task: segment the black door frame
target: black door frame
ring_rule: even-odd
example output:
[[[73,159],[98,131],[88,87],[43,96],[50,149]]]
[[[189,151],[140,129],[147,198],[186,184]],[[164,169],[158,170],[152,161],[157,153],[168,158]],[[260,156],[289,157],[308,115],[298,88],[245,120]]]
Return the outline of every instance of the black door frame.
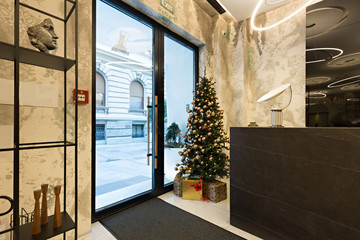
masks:
[[[194,89],[199,77],[199,48],[185,39],[163,26],[149,17],[120,0],[99,0],[101,1],[136,19],[154,28],[154,40],[153,44],[154,50],[153,54],[154,64],[154,69],[153,96],[152,102],[155,103],[155,95],[158,96],[158,168],[153,170],[153,191],[144,194],[140,194],[125,202],[115,203],[103,210],[96,212],[95,208],[96,168],[96,95],[96,0],[93,0],[92,11],[92,115],[92,141],[91,145],[92,149],[91,155],[92,161],[91,186],[91,200],[92,222],[98,221],[102,218],[133,206],[137,204],[158,196],[172,190],[172,184],[164,185],[164,111],[164,40],[165,34],[181,43],[194,51],[195,73]],[[154,153],[152,157],[153,167],[155,162]],[[151,115],[155,117],[154,108],[152,108],[153,114]],[[155,128],[153,120],[153,130]],[[153,145],[155,141],[153,138]],[[152,134],[154,139],[154,134]]]

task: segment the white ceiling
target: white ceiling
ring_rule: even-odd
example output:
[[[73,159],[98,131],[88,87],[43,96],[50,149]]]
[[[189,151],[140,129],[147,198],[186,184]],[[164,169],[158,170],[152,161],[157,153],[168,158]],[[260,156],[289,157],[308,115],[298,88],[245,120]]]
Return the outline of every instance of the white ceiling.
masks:
[[[217,0],[219,3],[223,5],[226,9],[237,21],[241,21],[245,19],[250,18],[253,12],[253,11],[260,0]],[[290,2],[294,0],[265,0],[262,5],[259,9],[258,14],[278,7],[282,5]],[[323,0],[313,0],[313,2],[309,5],[319,2]],[[267,4],[269,3],[279,3],[277,4]]]
[[[226,9],[237,21],[241,21],[243,20],[251,17],[252,13],[256,6],[259,1],[260,0],[216,0],[223,5]],[[278,5],[268,5],[264,2],[259,10],[259,13],[262,12],[269,10],[277,6]]]

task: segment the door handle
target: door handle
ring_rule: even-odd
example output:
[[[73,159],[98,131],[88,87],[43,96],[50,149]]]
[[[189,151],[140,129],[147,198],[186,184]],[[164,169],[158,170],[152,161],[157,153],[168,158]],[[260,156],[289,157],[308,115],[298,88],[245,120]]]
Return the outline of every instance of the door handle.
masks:
[[[150,150],[150,108],[152,108],[152,106],[150,104],[150,98],[148,95],[147,101],[148,105],[147,103],[147,165],[150,165],[150,155],[151,157]]]
[[[155,169],[159,168],[158,167],[158,96],[155,96]]]

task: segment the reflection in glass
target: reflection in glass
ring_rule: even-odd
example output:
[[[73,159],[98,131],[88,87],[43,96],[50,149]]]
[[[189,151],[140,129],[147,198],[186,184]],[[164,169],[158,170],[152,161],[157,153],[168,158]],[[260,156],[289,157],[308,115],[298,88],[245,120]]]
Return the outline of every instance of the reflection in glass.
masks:
[[[194,87],[195,63],[194,59],[195,52],[178,41],[176,41],[167,36],[166,36],[164,41],[165,49],[165,84],[165,91],[164,95],[165,101],[165,120],[164,124],[165,128],[165,132],[164,173],[164,184],[172,182],[177,172],[174,169],[176,163],[181,161],[178,153],[183,142],[182,134],[185,134],[188,115],[187,110],[191,105]]]
[[[153,28],[112,7],[101,1],[97,1],[96,69],[98,73],[96,81],[96,199],[95,209],[99,210],[114,204],[125,201],[141,194],[152,191],[152,161],[148,162],[147,153],[151,151],[151,143],[147,143],[148,138],[152,140],[151,119],[148,120],[148,111],[144,109],[144,100],[152,99],[153,77],[153,61],[152,57],[153,35]]]

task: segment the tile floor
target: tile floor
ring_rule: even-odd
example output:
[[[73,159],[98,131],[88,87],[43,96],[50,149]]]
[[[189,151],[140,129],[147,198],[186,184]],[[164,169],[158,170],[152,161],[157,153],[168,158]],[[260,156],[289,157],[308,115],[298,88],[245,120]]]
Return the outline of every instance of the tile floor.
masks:
[[[230,225],[230,202],[228,197],[228,199],[218,203],[207,202],[192,200],[184,200],[174,195],[172,191],[158,197],[171,204],[197,216],[214,224],[231,232],[248,240],[261,240],[261,239],[242,230],[237,228]],[[92,225],[92,233],[82,239],[84,240],[116,240],[98,221]],[[229,193],[229,184],[227,184],[228,188]]]

